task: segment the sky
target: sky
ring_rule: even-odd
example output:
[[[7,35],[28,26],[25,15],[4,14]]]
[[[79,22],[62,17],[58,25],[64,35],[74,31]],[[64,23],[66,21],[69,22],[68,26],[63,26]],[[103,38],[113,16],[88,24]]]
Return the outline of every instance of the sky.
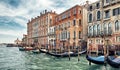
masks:
[[[21,40],[23,36],[23,34],[27,34],[27,24],[28,20],[35,17],[40,15],[40,12],[44,12],[42,11],[46,9],[50,11],[52,11],[50,10],[55,11],[57,12],[55,13],[59,13],[58,14],[63,12],[68,9],[78,4],[79,5],[85,3],[86,0],[0,0],[0,43],[14,43],[14,39],[15,41],[18,37]],[[89,0],[91,3],[96,1],[98,0]]]

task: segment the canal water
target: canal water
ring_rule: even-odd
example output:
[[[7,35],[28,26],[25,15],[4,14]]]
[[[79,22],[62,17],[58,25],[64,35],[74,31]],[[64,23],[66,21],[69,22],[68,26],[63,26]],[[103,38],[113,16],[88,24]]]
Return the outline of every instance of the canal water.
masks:
[[[21,51],[18,51],[20,50],[16,47],[10,47],[0,46],[0,70],[120,70],[118,69],[113,68],[108,65],[106,67],[103,65],[99,65],[93,64],[90,66],[88,65],[88,61],[86,60],[85,55],[80,56],[80,60],[78,63],[78,58],[76,57],[72,57],[70,61],[69,60],[68,58],[56,58],[52,56],[47,55],[43,53],[38,54],[34,54],[31,52],[23,51],[25,52]]]

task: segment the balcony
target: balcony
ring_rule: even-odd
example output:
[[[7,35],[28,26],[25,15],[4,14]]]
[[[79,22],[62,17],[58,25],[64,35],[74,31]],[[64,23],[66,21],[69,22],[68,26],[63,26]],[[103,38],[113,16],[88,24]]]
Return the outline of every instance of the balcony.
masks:
[[[54,35],[56,33],[54,32],[49,32],[48,35]]]
[[[107,16],[103,19],[106,20],[110,20],[110,16]]]

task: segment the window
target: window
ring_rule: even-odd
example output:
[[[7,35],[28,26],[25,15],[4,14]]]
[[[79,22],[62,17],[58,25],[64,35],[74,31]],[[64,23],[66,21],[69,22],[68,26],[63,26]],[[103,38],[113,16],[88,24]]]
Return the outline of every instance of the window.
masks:
[[[89,10],[92,11],[92,6],[91,7],[90,5]]]
[[[93,26],[90,26],[89,28],[89,32],[90,36],[93,35]]]
[[[97,3],[96,6],[97,9],[101,8],[100,7],[100,3]]]
[[[120,13],[120,8],[115,8],[117,9],[113,9],[113,16],[119,15]]]
[[[118,31],[120,28],[120,24],[118,20],[115,22],[115,31]]]
[[[67,31],[67,38],[70,39],[70,32]]]
[[[107,25],[108,24],[104,23],[104,34],[106,35],[108,30],[107,29]]]
[[[89,39],[89,43],[92,43],[94,41],[90,40]]]
[[[116,42],[120,42],[120,36],[117,36],[116,38]]]
[[[81,15],[81,10],[79,12]]]
[[[97,44],[100,44],[101,42],[100,38],[99,40],[98,38],[96,41]]]
[[[93,33],[96,37],[97,33],[97,25],[94,25],[93,28]]]
[[[120,13],[120,6],[119,8],[119,15]]]
[[[74,30],[74,40],[76,37],[76,32]]]
[[[66,39],[66,31],[64,31],[64,39]]]
[[[70,22],[68,22],[68,27],[70,27]]]
[[[50,19],[50,24],[52,24],[52,19]]]
[[[76,15],[76,8],[73,9],[73,14]]]
[[[89,19],[88,17],[90,23],[91,21],[92,23],[92,14],[89,14]]]
[[[97,14],[97,20],[100,20],[100,11],[98,11]]]
[[[80,40],[81,36],[81,31],[79,31],[79,36],[78,34]]]
[[[74,18],[73,22],[73,26],[77,25],[76,24],[76,20]]]
[[[81,19],[79,19],[79,26],[81,26]]]
[[[110,11],[108,10],[106,11],[105,12],[105,18],[110,18]]]
[[[68,13],[68,18],[70,18],[70,10]]]
[[[112,34],[112,24],[110,22],[108,25],[108,34]]]
[[[101,31],[101,28],[99,23],[97,26],[97,35],[100,35]]]
[[[65,39],[67,39],[67,31],[65,31],[66,35]]]
[[[70,32],[68,32],[68,37],[70,40]]]
[[[106,3],[109,3],[110,1],[111,0],[106,0]]]

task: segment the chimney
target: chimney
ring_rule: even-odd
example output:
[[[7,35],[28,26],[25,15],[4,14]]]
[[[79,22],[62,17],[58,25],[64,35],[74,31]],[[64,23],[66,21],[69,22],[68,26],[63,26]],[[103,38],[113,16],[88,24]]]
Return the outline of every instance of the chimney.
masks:
[[[46,15],[47,11],[45,8],[45,13]]]
[[[89,1],[87,0],[85,5],[83,6],[87,8],[88,8],[89,4]]]
[[[42,14],[42,12],[40,12],[40,17]]]
[[[87,4],[89,4],[89,1],[87,0],[86,3]]]

